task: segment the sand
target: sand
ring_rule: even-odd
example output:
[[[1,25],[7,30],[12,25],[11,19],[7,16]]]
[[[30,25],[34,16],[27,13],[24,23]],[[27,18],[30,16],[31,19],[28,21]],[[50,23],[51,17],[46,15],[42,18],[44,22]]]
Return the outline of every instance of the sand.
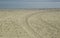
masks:
[[[20,10],[13,10],[9,9],[11,10],[0,10],[0,38],[60,38],[60,9],[56,9],[55,11],[55,9],[41,10],[24,10],[26,9],[22,10],[24,9]]]

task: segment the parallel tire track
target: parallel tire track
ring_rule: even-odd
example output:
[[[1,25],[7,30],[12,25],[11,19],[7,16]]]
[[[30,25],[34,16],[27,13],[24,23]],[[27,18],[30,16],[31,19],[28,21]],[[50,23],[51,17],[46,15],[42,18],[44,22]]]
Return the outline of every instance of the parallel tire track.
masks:
[[[36,13],[31,14],[27,16],[25,22],[26,20],[26,24],[28,25],[28,28],[29,26],[31,30],[34,34],[33,35],[37,38],[42,38],[44,36],[42,36],[34,30],[34,28],[30,25],[28,21],[30,17],[35,16],[33,15],[42,14],[40,12],[36,12]],[[51,24],[45,21],[41,18],[40,20],[44,23],[45,23],[51,27],[55,29],[56,29],[60,30],[59,28],[55,27]],[[32,34],[32,33],[31,32],[31,34]]]
[[[34,30],[34,28],[30,25],[29,24],[28,19],[33,16],[41,13],[39,12],[35,12],[37,13],[33,13],[27,16],[25,20],[27,25],[28,28],[29,26],[31,32],[32,30],[32,33],[30,34],[35,36],[35,38],[42,38],[42,36]]]

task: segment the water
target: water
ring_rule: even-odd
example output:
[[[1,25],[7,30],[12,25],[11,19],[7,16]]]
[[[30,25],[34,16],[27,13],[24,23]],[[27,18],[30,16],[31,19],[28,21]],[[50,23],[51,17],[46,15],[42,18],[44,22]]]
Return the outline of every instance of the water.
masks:
[[[0,0],[0,8],[60,8],[60,0]]]

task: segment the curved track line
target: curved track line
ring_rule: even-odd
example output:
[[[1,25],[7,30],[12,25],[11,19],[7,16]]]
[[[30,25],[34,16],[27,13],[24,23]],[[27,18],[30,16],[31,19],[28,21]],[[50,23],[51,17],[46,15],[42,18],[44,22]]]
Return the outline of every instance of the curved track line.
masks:
[[[28,26],[29,27],[30,27],[31,31],[33,31],[35,35],[36,36],[38,36],[35,38],[41,38],[43,36],[39,36],[41,35],[35,31],[33,27],[29,25],[29,21],[28,23],[29,18],[40,13],[39,11],[38,13],[34,13],[29,15],[29,16],[26,17],[26,23]],[[42,19],[41,20],[41,21],[49,25],[51,25],[49,26],[55,29],[59,29],[60,30],[59,28],[55,27],[51,24],[47,22]]]
[[[55,27],[51,24],[46,21],[45,21],[41,18],[40,20],[45,23],[49,25],[52,25],[50,26],[56,28],[54,29],[59,29],[60,30],[59,28]],[[35,15],[39,14],[40,13],[36,13],[34,14],[33,14],[29,16],[28,15],[27,22],[28,24],[29,22],[28,21],[30,17],[34,16]]]
[[[35,37],[36,38],[42,38],[42,36],[40,36],[40,34],[35,31],[33,27],[29,25],[28,19],[32,16],[40,13],[41,12],[36,13],[38,12],[31,14],[27,16],[25,20],[27,25],[27,27],[29,27],[32,32],[31,35],[32,33]]]

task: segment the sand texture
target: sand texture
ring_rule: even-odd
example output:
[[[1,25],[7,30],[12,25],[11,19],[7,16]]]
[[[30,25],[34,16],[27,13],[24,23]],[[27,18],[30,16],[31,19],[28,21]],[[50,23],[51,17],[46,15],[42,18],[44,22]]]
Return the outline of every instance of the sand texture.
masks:
[[[0,38],[60,38],[60,9],[56,10],[0,10]]]

